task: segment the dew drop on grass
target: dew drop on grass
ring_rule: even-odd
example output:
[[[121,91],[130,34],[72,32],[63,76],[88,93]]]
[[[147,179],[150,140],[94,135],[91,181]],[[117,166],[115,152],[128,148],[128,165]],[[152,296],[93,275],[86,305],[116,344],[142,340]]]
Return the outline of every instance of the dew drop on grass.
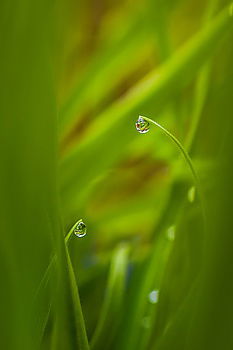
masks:
[[[158,290],[154,290],[150,292],[148,297],[150,302],[150,303],[155,304],[158,302],[159,295],[159,291]]]
[[[87,231],[86,226],[86,224],[82,221],[80,221],[80,223],[79,221],[74,229],[74,234],[78,237],[80,238],[85,236]]]
[[[150,123],[147,121],[141,116],[140,115],[136,123],[136,128],[138,132],[143,134],[148,132],[150,127]]]

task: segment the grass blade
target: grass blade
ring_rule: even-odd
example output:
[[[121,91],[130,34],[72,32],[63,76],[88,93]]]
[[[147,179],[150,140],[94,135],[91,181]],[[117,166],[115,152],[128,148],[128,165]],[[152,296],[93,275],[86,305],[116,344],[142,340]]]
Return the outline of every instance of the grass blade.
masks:
[[[58,278],[58,287],[61,289],[55,301],[55,322],[53,330],[51,349],[57,350],[67,348],[65,349],[70,349],[89,350],[89,346],[86,332],[85,325],[80,302],[78,289],[74,272],[67,246],[63,241],[60,248],[60,254],[57,254],[57,268],[59,273]]]
[[[110,269],[106,295],[103,303],[101,315],[95,330],[93,337],[91,341],[91,349],[95,350],[98,349],[102,349],[104,343],[105,345],[104,349],[109,349],[109,344],[114,336],[119,322],[119,316],[121,307],[122,308],[124,293],[126,278],[129,249],[129,245],[121,245],[116,248],[115,254],[113,256]]]
[[[44,294],[46,294],[48,286],[48,284],[51,279],[52,269],[54,268],[57,261],[57,257],[55,253],[51,259],[49,264],[39,285],[37,291],[35,295],[35,299],[34,303],[38,305],[41,305],[44,298]],[[36,326],[38,329],[39,338],[40,338],[42,342],[43,335],[51,312],[52,301],[50,300],[43,314],[38,316],[38,318],[36,322]],[[65,238],[65,243],[67,248],[69,243],[71,236],[75,228],[82,219],[80,219],[74,224],[70,230]],[[73,278],[72,271],[70,273],[71,275],[72,280]],[[70,268],[71,270],[72,266],[72,264]]]

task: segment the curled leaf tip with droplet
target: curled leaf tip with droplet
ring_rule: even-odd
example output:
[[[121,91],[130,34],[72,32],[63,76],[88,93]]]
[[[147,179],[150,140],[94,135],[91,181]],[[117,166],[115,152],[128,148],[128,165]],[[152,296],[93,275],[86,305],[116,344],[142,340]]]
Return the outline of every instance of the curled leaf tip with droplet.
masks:
[[[74,231],[73,231],[76,236],[80,238],[85,236],[87,231],[86,226],[86,225],[81,218],[76,224],[74,228]]]

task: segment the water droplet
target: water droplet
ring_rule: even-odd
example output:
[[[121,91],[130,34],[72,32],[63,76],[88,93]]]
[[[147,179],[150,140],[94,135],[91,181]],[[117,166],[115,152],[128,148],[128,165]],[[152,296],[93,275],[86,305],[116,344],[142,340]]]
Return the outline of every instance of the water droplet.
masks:
[[[74,230],[74,234],[78,237],[80,238],[85,236],[86,234],[87,228],[86,230],[86,225],[83,221],[79,221],[75,227]]]
[[[167,230],[167,237],[170,241],[174,241],[175,237],[175,226],[170,226]]]
[[[196,189],[195,188],[193,185],[188,191],[188,199],[190,203],[194,202]]]
[[[158,302],[159,294],[159,290],[154,290],[150,292],[148,297],[150,302],[153,304],[156,304]]]
[[[136,123],[136,128],[139,133],[146,133],[148,132],[150,127],[150,123],[147,121],[141,116],[140,115]]]

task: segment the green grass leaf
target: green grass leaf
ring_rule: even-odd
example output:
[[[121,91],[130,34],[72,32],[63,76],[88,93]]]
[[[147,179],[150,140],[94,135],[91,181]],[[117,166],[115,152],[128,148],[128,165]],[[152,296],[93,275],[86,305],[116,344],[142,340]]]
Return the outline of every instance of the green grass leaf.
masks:
[[[129,246],[127,244],[123,244],[117,247],[112,258],[108,281],[106,289],[106,293],[102,307],[102,310],[95,331],[91,340],[91,349],[95,350],[102,349],[104,343],[104,348],[107,349],[111,348],[111,342],[116,334],[116,330],[119,325],[121,314],[123,303],[126,284],[126,278],[128,263]]]

